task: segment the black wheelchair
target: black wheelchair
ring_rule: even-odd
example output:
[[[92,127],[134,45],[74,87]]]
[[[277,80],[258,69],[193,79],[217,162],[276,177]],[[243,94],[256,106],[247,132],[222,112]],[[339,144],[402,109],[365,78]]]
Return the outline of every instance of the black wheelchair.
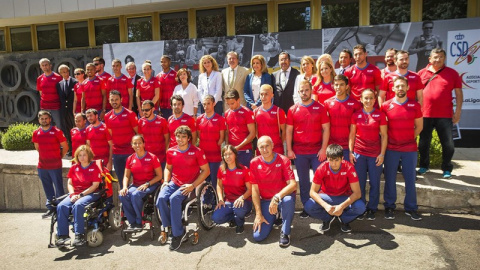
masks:
[[[216,190],[209,182],[204,182],[196,188],[195,192],[191,192],[187,198],[182,203],[182,222],[187,233],[187,236],[193,245],[198,244],[199,238],[198,230],[199,228],[198,224],[200,224],[203,229],[208,230],[212,229],[216,225],[211,218],[218,201]],[[161,226],[160,236],[158,240],[162,245],[166,244],[170,237],[168,228]],[[189,216],[193,213],[193,209],[197,209],[197,216],[198,222],[196,222],[194,228],[188,231],[189,221]],[[156,210],[159,223],[162,224],[159,211],[156,207]],[[158,193],[154,200],[157,201]]]
[[[114,206],[112,196],[107,196],[107,189],[102,189],[96,194],[101,195],[99,199],[89,204],[85,208],[84,218],[85,220],[85,239],[89,247],[99,247],[103,242],[103,231],[109,227],[115,230],[119,229],[121,225],[121,213],[119,207]],[[48,246],[49,248],[56,247],[55,243],[57,240],[57,232],[56,228],[57,220],[57,205],[69,195],[66,194],[51,201],[54,208],[54,212],[51,218],[50,231],[50,241]],[[74,225],[73,215],[69,215],[69,223],[73,233],[73,223]]]
[[[155,207],[156,199],[160,191],[161,186],[157,186],[159,187],[153,192],[143,197],[142,218],[142,230],[148,230],[150,234],[150,239],[154,241],[155,235],[155,231],[156,227],[154,223],[157,222],[161,224],[159,220],[158,211],[156,211],[156,205]],[[142,232],[137,230],[128,230],[126,222],[124,222],[128,219],[124,216],[122,207],[120,207],[121,215],[121,236],[124,241],[128,241],[131,236],[137,233]]]

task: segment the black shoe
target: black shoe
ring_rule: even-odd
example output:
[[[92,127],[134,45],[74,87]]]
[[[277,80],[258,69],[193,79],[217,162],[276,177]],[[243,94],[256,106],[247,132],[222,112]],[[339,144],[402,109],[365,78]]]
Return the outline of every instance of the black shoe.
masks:
[[[323,222],[320,228],[320,231],[325,232],[329,230],[330,228],[331,223],[332,223],[335,218],[336,217],[332,217],[329,221],[323,221]]]
[[[367,210],[366,214],[365,215],[366,219],[371,221],[375,220],[376,216],[375,218],[375,212],[372,210]]]
[[[70,241],[70,237],[67,235],[60,235],[62,236],[58,236],[58,238],[56,242],[55,241],[55,245],[59,248],[64,247],[66,242]]]
[[[76,236],[75,234],[75,239],[72,244],[72,246],[81,246],[85,245],[86,241],[85,239],[85,235],[83,234],[77,234]]]
[[[181,236],[173,237],[171,241],[169,249],[173,251],[178,249],[179,247],[180,249],[181,244],[187,240],[186,235],[187,237],[187,233],[185,230],[185,233]]]
[[[136,232],[140,232],[144,229],[143,228],[142,224],[134,224],[133,226],[133,230]]]
[[[281,231],[279,242],[279,246],[282,247],[288,247],[290,244],[290,239],[289,235],[287,235],[282,232]]]
[[[44,219],[49,218],[53,215],[54,211],[50,209],[48,210],[43,214],[42,215],[42,219]]]
[[[385,214],[384,218],[387,219],[391,220],[395,219],[395,214],[394,209],[390,208],[386,208],[385,210]]]
[[[236,234],[243,234],[244,230],[244,226],[243,225],[241,226],[237,226],[236,229]]]
[[[281,227],[283,223],[283,219],[281,218],[277,218],[274,222],[273,226],[277,228]]]
[[[360,215],[356,217],[356,220],[363,220],[365,218],[366,212],[365,212]]]
[[[235,221],[231,220],[229,223],[229,227],[231,228],[236,227],[236,225]]]
[[[412,220],[418,221],[422,220],[422,216],[415,211],[405,211],[405,213],[406,215],[411,217]]]
[[[309,216],[309,214],[304,210],[300,213],[299,217],[300,215],[300,218],[308,218]]]
[[[349,223],[343,223],[342,221],[341,226],[341,231],[345,233],[348,233],[352,231],[351,227],[350,227]]]

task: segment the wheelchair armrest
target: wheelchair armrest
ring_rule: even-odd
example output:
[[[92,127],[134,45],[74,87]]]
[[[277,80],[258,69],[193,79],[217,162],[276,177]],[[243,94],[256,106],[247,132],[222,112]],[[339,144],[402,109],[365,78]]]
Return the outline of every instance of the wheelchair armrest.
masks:
[[[56,206],[68,196],[69,196],[68,192],[67,194],[65,194],[57,198],[53,198],[50,203],[54,206]]]
[[[108,189],[102,189],[97,192],[91,194],[101,196],[104,194],[105,194]]]

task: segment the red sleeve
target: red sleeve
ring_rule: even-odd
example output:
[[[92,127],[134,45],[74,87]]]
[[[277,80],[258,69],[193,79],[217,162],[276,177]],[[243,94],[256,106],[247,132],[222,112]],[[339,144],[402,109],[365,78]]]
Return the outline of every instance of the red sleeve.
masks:
[[[386,114],[384,112],[380,112],[381,117],[380,120],[380,126],[385,125],[387,125],[387,121]]]
[[[223,176],[223,173],[221,167],[219,167],[219,168],[216,175],[217,177],[217,179],[221,179],[223,181],[224,180],[222,176]]]
[[[253,168],[250,171],[250,182],[253,186],[253,184],[258,184],[258,182],[256,181],[258,177],[255,172],[256,172],[256,167],[255,169],[256,163],[255,165],[252,161],[250,164],[250,168]]]
[[[286,120],[286,124],[289,125],[293,126],[293,115],[295,107],[295,105],[290,108],[289,108]]]
[[[351,163],[347,162],[346,162],[348,169],[347,174],[348,182],[351,183],[359,182],[358,176],[354,167]]]
[[[161,164],[157,156],[151,153],[150,153],[152,157],[153,167],[155,169],[159,168],[160,166],[161,168]]]
[[[227,129],[226,126],[226,122],[224,117],[220,117],[219,126],[220,124],[220,129],[221,131],[225,131]]]
[[[422,90],[424,87],[424,85],[421,80],[420,76],[417,76],[416,79],[416,89],[417,87],[416,91]]]
[[[189,120],[189,124],[188,125],[192,132],[192,133],[195,132],[196,132],[196,125],[195,120],[192,116]]]
[[[196,155],[197,159],[197,164],[198,162],[199,166],[202,166],[208,163],[206,159],[206,157],[203,150],[198,148],[197,149]]]
[[[131,79],[128,79],[128,76],[127,79],[127,89],[133,88],[134,86]]]
[[[314,184],[320,185],[322,184],[322,180],[323,176],[322,169],[323,166],[320,165],[315,172],[313,180],[312,180]]]
[[[66,140],[66,138],[64,134],[61,130],[57,129],[56,134],[55,134],[60,143],[65,142]]]
[[[130,155],[127,159],[126,163],[125,168],[131,170],[132,166],[131,167],[132,159],[133,159],[135,154],[131,154],[133,155]]]
[[[140,119],[138,119],[138,134],[143,134],[141,122],[143,121]]]
[[[293,171],[291,167],[291,163],[289,159],[287,158],[282,158],[284,177],[285,181],[289,181],[290,180],[295,179],[295,176]]]
[[[281,109],[278,110],[278,115],[280,124],[286,124],[286,120],[287,122],[285,112]]]
[[[454,69],[454,74],[456,74],[455,80],[454,83],[454,88],[462,88],[462,82],[461,78],[455,70]]]
[[[93,179],[91,179],[92,184],[94,182],[100,182],[102,181],[101,176],[102,171],[101,170],[97,165],[98,164],[91,164],[94,165],[95,169],[95,172],[97,175],[98,176]]]
[[[246,123],[249,124],[255,123],[255,121],[254,116],[252,111],[247,109],[247,110],[244,111],[248,111],[248,115],[246,117]]]
[[[161,86],[161,84],[159,80],[157,80],[159,79],[155,77],[154,84],[154,88],[160,88]]]
[[[37,91],[43,91],[43,88],[42,90],[41,85],[40,80],[41,82],[40,78],[41,80],[41,74],[38,78],[37,76],[36,84],[37,88]]]
[[[375,82],[375,86],[381,87],[383,83],[383,80],[381,74],[381,72],[377,67],[374,72]],[[374,88],[373,90],[375,90]]]
[[[172,162],[171,151],[167,150],[166,157],[166,164],[170,164],[171,166]]]
[[[415,107],[416,111],[415,118],[416,119],[423,117],[423,115],[420,104],[417,102],[415,102]]]
[[[69,171],[67,175],[67,178],[72,178],[74,177],[74,173],[75,169],[78,165],[77,164],[73,164],[71,168],[70,167]]]
[[[323,124],[330,123],[330,120],[328,115],[327,112],[326,108],[325,107],[323,111],[322,109],[322,114],[321,118],[322,116],[321,123]]]
[[[351,117],[351,121],[350,124],[355,125],[356,125],[356,118],[358,117],[357,113],[353,113]]]
[[[37,131],[39,130],[35,130],[32,135],[32,141],[33,143],[37,143],[38,142],[37,139]]]
[[[353,67],[354,69],[354,65],[353,65],[350,67],[346,70],[345,69],[344,75],[348,78],[350,79],[352,77],[352,73],[351,71]]]
[[[162,121],[162,123],[163,135],[168,134],[169,134],[168,125],[167,121],[165,120],[166,121]]]
[[[128,115],[130,123],[132,127],[133,128],[138,126],[138,120],[136,114],[134,112],[130,111],[129,115]]]
[[[250,182],[250,183],[252,182],[251,179],[251,174],[250,170],[246,167],[244,169],[245,174],[244,172],[244,181],[245,183]]]
[[[380,90],[382,90],[388,92],[388,76],[387,74],[384,78],[384,79],[380,88]]]

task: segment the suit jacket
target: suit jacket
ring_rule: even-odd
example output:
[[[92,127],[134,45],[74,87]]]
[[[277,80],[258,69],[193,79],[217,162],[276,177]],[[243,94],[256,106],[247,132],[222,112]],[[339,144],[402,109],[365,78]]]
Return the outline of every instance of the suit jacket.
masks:
[[[75,94],[73,90],[75,84],[79,82],[75,79],[70,77],[68,80],[68,86],[66,90],[65,87],[65,80],[62,79],[61,81],[57,83],[56,87],[58,95],[60,100],[61,105],[61,109],[62,114],[67,113],[72,116],[73,108],[74,96]]]
[[[249,73],[247,77],[245,82],[244,89],[244,93],[245,99],[247,103],[247,107],[252,110],[251,105],[253,103],[254,103],[253,93],[251,85],[252,85],[253,73]],[[261,77],[261,85],[266,84],[271,85],[273,89],[274,87],[273,82],[272,75],[268,73],[263,73]],[[260,98],[259,98],[256,103],[255,105],[258,107],[262,104]]]
[[[246,78],[249,73],[247,69],[245,67],[239,66],[238,65],[235,78],[232,89],[234,89],[238,91],[240,96],[240,101],[242,105],[246,106],[246,102],[244,96],[244,86]],[[229,67],[222,70],[223,88],[223,93],[224,95],[226,91],[231,90],[228,84],[228,78],[230,70],[230,68]]]
[[[136,113],[138,116],[138,108],[136,98],[136,94],[137,82],[141,77],[137,74],[136,73],[134,82],[133,84],[134,86],[132,90],[133,90],[133,95],[134,103],[133,101],[132,111]],[[130,76],[129,79],[131,79]]]
[[[281,69],[273,73],[274,85],[274,105],[282,109],[287,113],[289,108],[294,104],[293,96],[294,92],[295,83],[296,77],[301,73],[296,69],[292,67],[289,76],[288,81],[284,89],[281,85],[280,76],[282,72]]]

